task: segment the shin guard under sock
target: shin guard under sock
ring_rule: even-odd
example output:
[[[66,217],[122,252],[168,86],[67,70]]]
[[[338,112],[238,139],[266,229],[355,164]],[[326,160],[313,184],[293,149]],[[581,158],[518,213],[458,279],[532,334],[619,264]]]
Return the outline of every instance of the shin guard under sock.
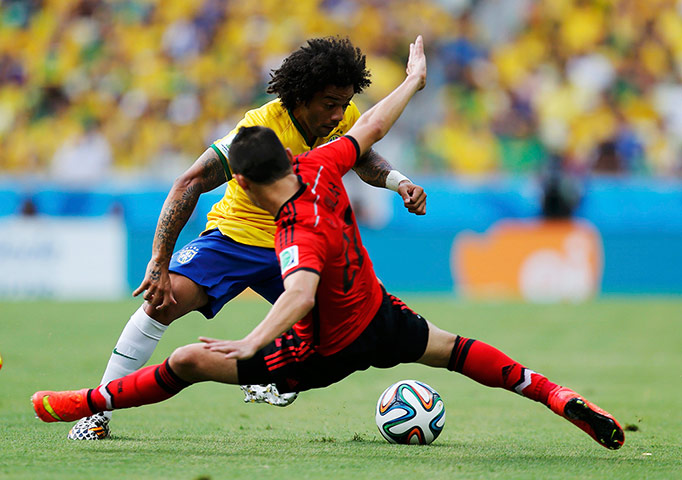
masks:
[[[527,368],[515,361],[499,350],[483,342],[458,336],[455,341],[448,368],[449,370],[458,372],[486,386],[506,389],[546,405],[549,392],[557,386],[542,375]]]
[[[177,376],[172,370],[167,359],[163,364],[148,366],[119,379],[114,380],[89,391],[88,397],[91,407],[99,411],[133,407],[160,402],[173,396],[191,384]]]

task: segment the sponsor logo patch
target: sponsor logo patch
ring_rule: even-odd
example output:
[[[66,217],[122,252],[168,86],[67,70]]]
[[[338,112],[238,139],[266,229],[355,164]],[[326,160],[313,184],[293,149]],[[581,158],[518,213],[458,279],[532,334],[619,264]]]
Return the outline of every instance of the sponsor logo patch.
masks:
[[[177,260],[180,264],[185,264],[192,260],[198,251],[198,247],[194,246],[187,246],[178,253]]]
[[[293,245],[285,249],[280,252],[279,256],[281,271],[283,273],[296,266],[299,264],[298,245]]]

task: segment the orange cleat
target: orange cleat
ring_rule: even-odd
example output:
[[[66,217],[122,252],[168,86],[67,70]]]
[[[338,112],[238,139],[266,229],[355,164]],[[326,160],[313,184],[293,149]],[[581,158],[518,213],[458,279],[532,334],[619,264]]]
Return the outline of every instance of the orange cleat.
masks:
[[[93,414],[88,404],[88,388],[76,391],[63,391],[59,392],[49,391],[41,391],[34,393],[31,399],[36,416],[45,422],[68,422],[78,420]]]
[[[557,414],[565,418],[584,431],[604,447],[615,450],[620,448],[624,443],[624,431],[612,415],[593,404],[587,401],[571,389],[563,387],[556,387],[549,395],[548,400],[549,408]]]

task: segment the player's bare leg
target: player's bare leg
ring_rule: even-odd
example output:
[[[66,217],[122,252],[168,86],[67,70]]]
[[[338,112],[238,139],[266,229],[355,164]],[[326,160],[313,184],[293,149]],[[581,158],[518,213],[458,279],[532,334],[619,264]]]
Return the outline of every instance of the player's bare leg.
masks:
[[[190,299],[199,304],[188,310],[186,306],[189,302],[179,300],[177,305],[172,305],[161,315],[155,317],[158,321],[167,325],[177,318],[208,303],[208,298],[203,289],[191,280],[181,275],[170,274],[178,278],[174,282],[174,290],[176,284],[182,285],[181,291],[184,293],[190,292]],[[240,387],[245,396],[244,403],[264,403],[275,406],[284,407],[289,405],[296,400],[298,393],[280,393],[274,384],[268,385],[241,385]],[[146,304],[148,313],[151,310],[149,304]],[[178,309],[178,305],[185,305],[182,309]]]
[[[203,288],[185,276],[170,273],[172,289],[176,303],[170,305],[162,310],[156,309],[148,302],[144,303],[130,318],[123,330],[113,350],[100,383],[105,385],[112,380],[122,377],[139,369],[147,363],[166,329],[173,321],[204,305],[208,300]],[[68,438],[74,440],[97,440],[106,438],[110,435],[109,423],[111,419],[112,413],[108,411],[81,419],[69,432]]]
[[[624,431],[613,416],[570,389],[551,382],[544,376],[525,367],[494,347],[479,341],[458,336],[441,330],[429,323],[429,338],[426,350],[419,362],[431,366],[442,367],[461,373],[486,386],[506,389],[543,404],[584,431],[602,446],[611,449],[618,449],[624,444]]]
[[[170,361],[176,371],[184,378],[192,379],[192,381],[201,381],[210,380],[233,384],[237,383],[237,378],[233,377],[230,369],[224,370],[226,365],[214,359],[219,359],[223,355],[213,356],[205,356],[202,351],[197,351],[197,348],[206,349],[201,345],[191,345],[177,349],[171,357]],[[297,397],[299,393],[280,393],[274,384],[267,385],[239,385],[245,396],[244,403],[265,403],[275,406],[289,406]],[[201,373],[194,373],[194,369]],[[200,367],[197,362],[201,362]]]
[[[191,384],[203,381],[213,381],[232,384],[238,383],[237,360],[227,359],[224,354],[210,350],[202,344],[194,344],[179,348],[163,363],[142,368],[128,375],[92,389],[85,389],[70,391],[40,391],[35,393],[31,399],[36,416],[46,422],[66,422],[73,421],[85,415],[93,416],[113,409],[135,407],[159,402],[170,398]]]
[[[209,300],[203,288],[188,278],[171,272],[173,290],[177,303],[169,306],[161,311],[155,311],[148,302],[144,304],[145,312],[161,324],[168,325],[178,318],[205,305]],[[299,393],[280,393],[274,384],[268,385],[244,385],[240,386],[245,396],[244,403],[265,403],[270,405],[283,407],[292,404],[296,399]],[[118,378],[127,374],[134,370],[122,372],[114,378]],[[102,383],[108,382],[110,378],[103,378]]]
[[[162,310],[155,309],[149,302],[145,302],[131,317],[125,327],[113,351],[100,383],[104,385],[115,379],[125,376],[143,367],[151,356],[167,327],[175,320],[203,306],[209,301],[203,288],[187,277],[170,272],[173,293],[176,303],[168,306]],[[66,437],[73,440],[98,440],[106,438],[110,435],[109,425],[112,415],[109,410],[82,419],[73,426]],[[273,386],[242,386],[246,403],[266,403],[278,406],[287,406],[296,399],[297,394],[279,394]]]

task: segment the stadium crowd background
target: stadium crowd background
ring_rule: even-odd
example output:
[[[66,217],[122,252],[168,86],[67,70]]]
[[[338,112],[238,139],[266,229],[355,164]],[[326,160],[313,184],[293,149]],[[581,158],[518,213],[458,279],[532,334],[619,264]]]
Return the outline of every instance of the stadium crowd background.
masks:
[[[554,0],[545,2],[526,0],[316,0],[239,2],[215,0],[188,1],[180,0],[5,0],[0,3],[0,174],[88,182],[124,174],[172,178],[186,167],[213,141],[229,131],[245,110],[270,99],[264,92],[270,70],[309,36],[346,35],[367,54],[374,84],[366,94],[355,98],[363,111],[403,79],[406,46],[419,32],[425,36],[430,72],[428,91],[400,127],[400,158],[388,157],[407,172],[467,175],[539,172],[550,158],[560,158],[564,170],[578,174],[600,173],[678,178],[682,172],[682,2],[671,0]]]

